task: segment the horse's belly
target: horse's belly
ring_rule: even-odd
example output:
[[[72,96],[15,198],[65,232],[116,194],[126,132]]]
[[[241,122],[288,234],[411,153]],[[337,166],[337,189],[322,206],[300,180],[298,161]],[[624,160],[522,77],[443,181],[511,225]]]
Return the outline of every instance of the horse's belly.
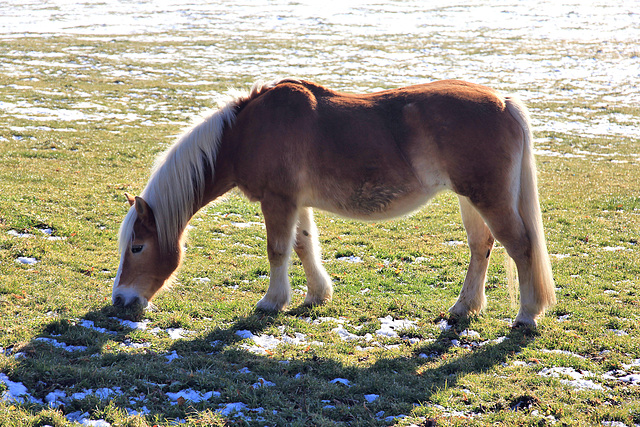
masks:
[[[417,187],[410,190],[401,188],[379,187],[365,186],[345,191],[341,189],[330,190],[321,197],[313,197],[305,200],[305,205],[317,208],[350,218],[365,220],[377,220],[394,218],[409,214],[424,205],[438,190],[430,191]]]

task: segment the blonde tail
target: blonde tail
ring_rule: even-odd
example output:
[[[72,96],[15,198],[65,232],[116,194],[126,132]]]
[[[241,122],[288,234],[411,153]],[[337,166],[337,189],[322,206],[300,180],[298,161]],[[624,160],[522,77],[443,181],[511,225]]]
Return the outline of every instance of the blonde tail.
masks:
[[[533,292],[535,296],[535,301],[541,312],[556,303],[555,286],[545,239],[537,187],[536,165],[533,150],[533,143],[528,112],[523,103],[514,97],[506,97],[506,108],[522,127],[524,135],[524,146],[521,170],[519,202],[519,211],[531,242],[531,269]]]

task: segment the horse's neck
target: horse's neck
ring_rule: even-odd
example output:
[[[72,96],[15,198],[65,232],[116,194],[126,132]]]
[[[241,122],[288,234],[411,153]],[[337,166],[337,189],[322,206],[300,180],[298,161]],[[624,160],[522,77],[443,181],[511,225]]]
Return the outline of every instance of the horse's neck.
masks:
[[[221,150],[218,154],[216,161],[215,172],[207,171],[205,179],[205,186],[201,197],[195,197],[193,209],[193,214],[211,202],[228,192],[236,186],[232,171],[232,163],[225,150]]]

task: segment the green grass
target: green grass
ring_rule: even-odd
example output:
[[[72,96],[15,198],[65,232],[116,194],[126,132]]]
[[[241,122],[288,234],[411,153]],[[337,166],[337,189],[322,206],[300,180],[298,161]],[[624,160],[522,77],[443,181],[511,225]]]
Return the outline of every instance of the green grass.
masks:
[[[262,226],[236,227],[233,222],[262,222],[260,209],[235,192],[199,213],[192,224],[186,259],[173,289],[157,296],[152,311],[120,313],[109,305],[111,288],[118,264],[117,229],[128,208],[122,193],[142,190],[155,155],[170,143],[191,115],[215,105],[210,96],[249,82],[244,75],[196,86],[176,85],[198,77],[199,63],[151,64],[117,56],[122,53],[160,53],[171,48],[196,48],[195,42],[151,42],[63,37],[0,40],[6,63],[21,70],[19,76],[0,73],[0,100],[58,111],[75,109],[100,118],[83,120],[35,119],[27,113],[5,113],[0,135],[0,372],[23,384],[34,398],[42,400],[57,389],[66,394],[65,404],[50,408],[38,403],[0,402],[0,426],[69,426],[67,415],[78,411],[116,426],[154,426],[185,420],[187,425],[410,425],[600,425],[602,421],[617,421],[627,425],[640,424],[640,388],[602,375],[615,370],[638,373],[640,366],[624,367],[640,357],[640,251],[638,247],[640,197],[637,138],[580,137],[548,131],[539,133],[540,148],[562,153],[592,153],[576,157],[539,156],[538,161],[542,209],[557,286],[558,304],[549,311],[536,331],[509,329],[517,309],[511,306],[506,289],[502,247],[494,251],[487,281],[488,308],[482,315],[456,322],[444,332],[438,326],[458,296],[468,261],[467,246],[444,245],[449,241],[466,241],[454,195],[443,194],[411,217],[384,223],[360,223],[316,212],[326,268],[336,284],[334,300],[322,307],[303,309],[305,278],[299,261],[294,258],[290,271],[294,297],[288,311],[269,315],[252,309],[267,288],[266,236]],[[241,330],[282,338],[305,334],[305,344],[282,344],[259,355],[246,350],[253,342],[235,333]],[[580,389],[562,382],[573,378],[539,375],[554,366],[584,373],[601,389]],[[406,339],[375,336],[384,316],[415,321],[416,327],[400,333]],[[187,389],[220,393],[203,402],[180,401],[172,406],[168,394]],[[639,107],[594,108],[584,116],[594,120],[615,112],[640,117]],[[583,103],[561,105],[540,100],[531,103],[532,112],[564,113]],[[28,65],[20,52],[61,53],[51,65]],[[244,402],[247,419],[218,412],[228,403]],[[94,393],[72,400],[73,393],[104,388],[119,392],[102,400]],[[85,351],[68,352],[37,339],[51,338],[68,345],[87,347]],[[130,330],[113,318],[148,321],[147,330]],[[327,317],[340,320],[345,330],[363,338],[344,342],[333,330],[340,325]],[[170,328],[184,328],[186,338],[174,340],[165,332]],[[81,326],[87,320],[114,333],[105,333]],[[37,265],[17,264],[17,257],[37,258]],[[338,257],[360,256],[362,263],[347,263]],[[130,416],[125,409],[148,410],[147,414]],[[42,229],[50,229],[59,240],[48,240]],[[11,230],[34,235],[22,238],[7,234]],[[261,378],[276,385],[254,388]],[[330,382],[338,377],[349,381],[350,386]],[[373,403],[365,400],[367,394],[380,395]],[[480,335],[459,336],[467,329]],[[77,69],[54,64],[76,63]],[[369,333],[379,345],[364,340]],[[469,47],[470,56],[484,54]],[[166,70],[180,70],[166,79]],[[168,363],[168,354],[182,357]]]

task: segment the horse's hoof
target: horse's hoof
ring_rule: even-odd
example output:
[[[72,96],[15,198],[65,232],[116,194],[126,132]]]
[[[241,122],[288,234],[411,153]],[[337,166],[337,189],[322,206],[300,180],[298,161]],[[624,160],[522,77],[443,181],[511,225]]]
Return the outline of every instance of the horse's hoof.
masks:
[[[457,302],[448,310],[452,317],[453,316],[459,318],[466,318],[473,314],[472,311],[466,305],[459,302]]]
[[[531,324],[531,322],[527,322],[520,320],[516,319],[511,326],[512,329],[535,329],[537,328],[537,324],[534,319]]]
[[[303,304],[304,306],[309,307],[317,306],[322,305],[332,300],[332,295],[314,296],[307,294],[307,295]]]
[[[281,311],[287,306],[288,302],[274,302],[267,299],[264,296],[256,305],[256,309],[269,312],[274,312]]]

